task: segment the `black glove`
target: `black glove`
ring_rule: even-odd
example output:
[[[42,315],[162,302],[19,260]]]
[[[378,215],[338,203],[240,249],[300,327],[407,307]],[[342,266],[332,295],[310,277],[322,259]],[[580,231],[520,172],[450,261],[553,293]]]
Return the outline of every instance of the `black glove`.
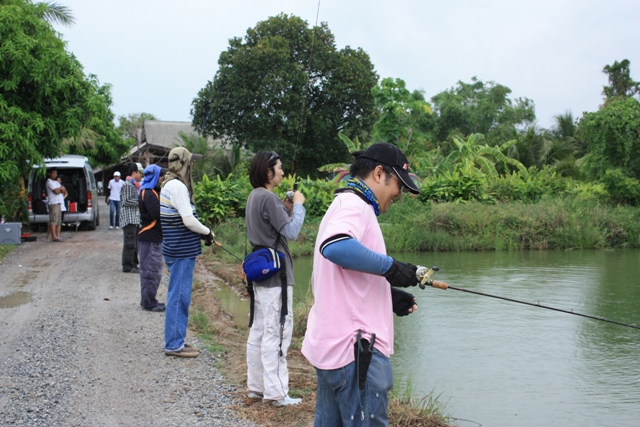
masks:
[[[413,295],[407,292],[392,287],[391,290],[392,299],[393,311],[397,316],[405,316],[410,314],[409,309],[412,309],[415,303]]]
[[[411,264],[398,261],[393,258],[393,263],[389,270],[383,275],[393,287],[403,287],[416,286],[418,282],[416,275],[417,267]]]
[[[215,237],[212,231],[211,230],[209,234],[204,236],[203,238],[205,241],[205,246],[210,246],[213,244]]]

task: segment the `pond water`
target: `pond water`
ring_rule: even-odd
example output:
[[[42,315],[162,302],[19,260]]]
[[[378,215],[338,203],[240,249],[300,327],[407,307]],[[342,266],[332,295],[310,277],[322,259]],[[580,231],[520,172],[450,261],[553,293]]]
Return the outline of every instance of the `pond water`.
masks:
[[[392,358],[396,387],[403,388],[409,380],[415,396],[419,398],[431,393],[460,426],[599,426],[640,427],[640,330],[582,317],[453,290],[421,289],[416,287],[409,290],[418,298],[419,310],[413,315],[396,319],[395,353]],[[548,251],[396,254],[399,260],[427,266],[437,265],[441,270],[432,277],[454,286],[640,326],[640,250],[621,251]],[[298,258],[295,262],[296,283],[295,294],[301,299],[307,291],[311,270],[311,258]]]

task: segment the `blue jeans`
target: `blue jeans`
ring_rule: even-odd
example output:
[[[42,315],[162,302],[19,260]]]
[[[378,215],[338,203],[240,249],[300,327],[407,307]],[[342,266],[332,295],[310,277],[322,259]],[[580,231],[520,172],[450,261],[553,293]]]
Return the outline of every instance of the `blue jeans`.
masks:
[[[352,362],[344,367],[332,370],[323,370],[316,368],[317,376],[317,389],[315,419],[314,427],[343,427],[362,426],[366,427],[383,426],[388,427],[388,392],[393,386],[392,370],[390,360],[379,351],[374,349],[367,376],[364,390],[359,390],[356,375],[356,362]],[[364,409],[364,420],[362,416],[360,403],[361,401]]]
[[[184,347],[188,322],[189,309],[191,298],[193,276],[196,258],[190,258],[178,259],[165,256],[165,261],[169,271],[169,280],[167,296],[165,320],[165,351],[179,351]]]
[[[120,226],[120,215],[121,201],[117,200],[110,200],[110,225],[111,227]]]

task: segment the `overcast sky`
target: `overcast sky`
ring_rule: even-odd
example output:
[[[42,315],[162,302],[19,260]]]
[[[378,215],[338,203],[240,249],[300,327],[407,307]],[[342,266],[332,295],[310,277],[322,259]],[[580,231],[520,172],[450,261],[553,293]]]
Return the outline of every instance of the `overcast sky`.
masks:
[[[319,22],[326,22],[335,37],[337,47],[359,47],[368,53],[380,78],[403,78],[409,90],[423,89],[427,99],[461,81],[470,82],[473,76],[505,85],[512,90],[511,98],[526,97],[534,100],[539,126],[550,127],[554,116],[570,110],[576,118],[586,111],[595,111],[602,102],[602,87],[608,83],[602,67],[625,58],[631,60],[631,78],[640,81],[640,0],[393,0],[234,0],[58,0],[71,9],[76,21],[72,28],[56,25],[68,47],[85,67],[85,72],[97,75],[101,83],[111,83],[114,102],[113,111],[117,116],[143,112],[152,113],[161,120],[190,121],[191,102],[198,92],[216,74],[219,54],[227,48],[230,37],[241,37],[258,22],[280,13],[296,15],[314,26],[319,3]]]

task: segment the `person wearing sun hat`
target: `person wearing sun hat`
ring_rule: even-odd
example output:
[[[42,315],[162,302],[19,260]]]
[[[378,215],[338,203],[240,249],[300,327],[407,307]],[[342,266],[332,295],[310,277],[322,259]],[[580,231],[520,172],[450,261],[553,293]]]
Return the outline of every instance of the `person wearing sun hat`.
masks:
[[[393,384],[390,357],[393,353],[394,331],[393,314],[404,317],[417,309],[413,295],[397,288],[417,285],[416,266],[401,262],[387,255],[384,240],[377,217],[387,212],[392,203],[399,198],[403,190],[418,195],[419,189],[409,176],[409,163],[403,152],[396,146],[386,143],[375,143],[363,152],[354,153],[355,160],[350,169],[352,177],[345,188],[336,190],[336,196],[320,223],[314,250],[312,285],[314,303],[309,314],[302,352],[316,369],[317,381],[315,426],[336,426],[351,425],[354,419],[365,421],[357,425],[388,426],[388,392]]]
[[[214,237],[212,230],[201,223],[197,218],[191,173],[193,160],[200,159],[203,155],[193,154],[183,147],[176,147],[171,150],[168,157],[168,171],[164,179],[160,194],[160,217],[163,237],[162,246],[162,253],[169,271],[169,280],[167,296],[165,322],[165,354],[178,357],[196,357],[200,354],[198,349],[186,343],[186,335],[196,257],[201,254],[201,239],[205,239],[205,246],[213,245]]]
[[[156,297],[159,286],[161,282],[163,271],[162,241],[163,239],[160,218],[160,204],[159,197],[161,183],[168,169],[153,164],[147,166],[144,171],[144,177],[141,185],[139,197],[140,227],[137,238],[138,247],[141,293],[140,304],[144,310],[155,312],[165,312],[165,304],[159,303]]]

